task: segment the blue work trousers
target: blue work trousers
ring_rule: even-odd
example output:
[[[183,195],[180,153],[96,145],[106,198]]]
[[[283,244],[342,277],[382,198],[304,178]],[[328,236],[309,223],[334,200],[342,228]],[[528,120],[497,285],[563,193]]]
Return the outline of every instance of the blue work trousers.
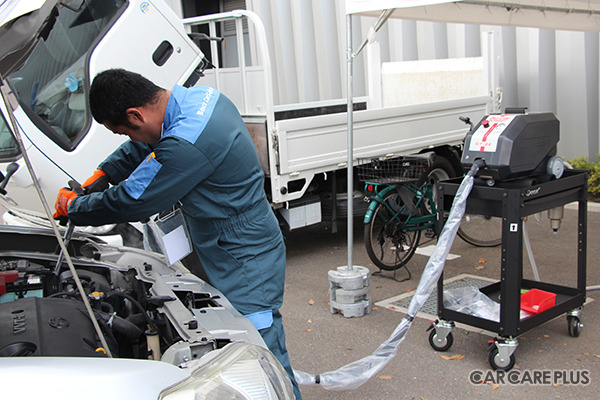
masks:
[[[292,371],[285,343],[285,334],[279,309],[282,305],[285,279],[286,255],[284,242],[277,220],[269,204],[266,200],[245,211],[228,219],[210,220],[199,220],[188,217],[188,225],[201,262],[212,285],[219,289],[242,315],[269,314],[265,324],[264,317],[257,327],[267,346],[287,371],[293,384],[296,398],[300,400],[300,393]]]

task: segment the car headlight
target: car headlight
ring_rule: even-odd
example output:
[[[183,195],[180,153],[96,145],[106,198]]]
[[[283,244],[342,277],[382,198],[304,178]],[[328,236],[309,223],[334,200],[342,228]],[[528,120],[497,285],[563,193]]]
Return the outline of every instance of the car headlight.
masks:
[[[241,400],[252,400],[257,399],[272,400],[290,399],[294,398],[292,385],[287,374],[281,365],[269,351],[257,346],[239,342],[230,344],[220,350],[221,353],[212,360],[192,371],[189,378],[163,391],[158,399],[163,400],[220,400],[224,399]]]

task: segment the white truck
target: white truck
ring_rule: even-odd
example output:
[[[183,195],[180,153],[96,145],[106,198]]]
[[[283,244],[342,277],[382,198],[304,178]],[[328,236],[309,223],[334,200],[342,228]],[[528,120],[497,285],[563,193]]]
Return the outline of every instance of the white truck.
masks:
[[[8,8],[13,2],[4,2],[0,9],[0,73],[19,97],[19,103],[10,105],[10,110],[1,105],[4,119],[0,121],[0,170],[5,171],[13,161],[18,167],[8,182],[12,199],[20,206],[13,205],[5,220],[15,217],[33,219],[35,214],[21,210],[39,210],[32,191],[32,181],[10,136],[8,113],[14,115],[36,172],[51,205],[58,190],[70,179],[84,181],[102,160],[116,148],[123,139],[92,120],[87,102],[87,92],[94,76],[102,70],[119,67],[139,72],[166,89],[176,84],[213,86],[231,98],[240,110],[254,139],[266,177],[265,190],[273,206],[291,229],[344,216],[346,203],[347,131],[346,99],[274,106],[273,78],[266,34],[260,19],[253,12],[243,10],[184,19],[179,18],[163,0],[137,0],[123,1],[75,0],[66,5],[58,0],[30,2],[33,12],[13,19]],[[368,96],[354,99],[353,134],[355,163],[358,158],[381,157],[431,151],[448,160],[454,168],[445,172],[450,176],[462,173],[458,152],[468,128],[458,118],[464,115],[475,120],[499,107],[493,70],[489,68],[493,56],[491,32],[483,42],[484,57],[380,64],[376,40],[371,40],[366,48],[369,71]],[[236,36],[225,41],[218,37],[223,24],[234,24]],[[234,68],[220,66],[226,49],[230,60],[232,48],[237,56]],[[361,184],[356,181],[356,204],[362,203]],[[364,211],[364,207],[353,207],[357,215]]]

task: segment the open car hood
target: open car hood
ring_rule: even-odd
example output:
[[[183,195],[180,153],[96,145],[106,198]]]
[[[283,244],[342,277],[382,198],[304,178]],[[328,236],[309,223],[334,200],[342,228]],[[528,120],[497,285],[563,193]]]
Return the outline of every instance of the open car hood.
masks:
[[[39,40],[45,38],[55,22],[60,6],[61,0],[49,0],[45,1],[35,0],[20,1],[14,0],[3,3],[0,9],[0,75],[4,76],[21,67]],[[62,3],[75,3],[72,1],[66,1]]]

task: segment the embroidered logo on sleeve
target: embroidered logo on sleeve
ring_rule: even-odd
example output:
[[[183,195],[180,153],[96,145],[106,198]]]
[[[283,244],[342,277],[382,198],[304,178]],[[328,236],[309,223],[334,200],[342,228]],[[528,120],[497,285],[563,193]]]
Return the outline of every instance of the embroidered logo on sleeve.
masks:
[[[137,167],[124,184],[125,189],[130,196],[135,199],[139,199],[153,180],[163,165],[156,160],[154,152],[153,152]]]
[[[179,96],[178,100],[180,108],[171,110],[173,120],[166,128],[163,137],[174,136],[181,138],[193,144],[196,142],[208,124],[214,112],[220,97],[220,92],[212,87],[197,86],[189,89],[186,97],[179,91],[174,91],[175,95]]]
[[[208,108],[209,113],[210,115],[210,113],[214,107],[214,103],[211,104],[211,99],[215,91],[213,87],[208,87],[203,98],[202,97],[202,102],[199,109],[196,113],[198,115],[202,116],[206,113]],[[209,110],[209,104],[212,105]]]

